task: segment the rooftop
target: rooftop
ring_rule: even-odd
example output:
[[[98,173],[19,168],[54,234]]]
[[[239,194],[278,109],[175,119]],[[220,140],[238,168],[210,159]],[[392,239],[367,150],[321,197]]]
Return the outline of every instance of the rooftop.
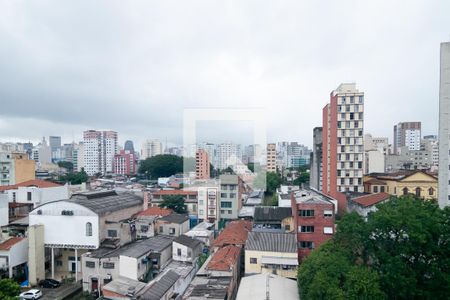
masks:
[[[237,246],[230,245],[219,249],[217,252],[215,252],[206,267],[207,270],[218,271],[231,271],[233,266],[235,265],[240,254],[241,248]]]
[[[171,214],[166,216],[165,216],[160,219],[162,221],[169,222],[167,223],[172,223],[181,224],[189,220],[189,216],[186,214]]]
[[[138,213],[136,216],[166,216],[171,214],[174,212],[170,209],[157,207],[149,207],[149,208]]]
[[[222,300],[226,298],[228,288],[231,283],[231,277],[224,277],[218,278],[204,277],[196,276],[188,288],[184,296],[185,299],[196,300],[202,300],[206,299],[215,300]]]
[[[18,243],[24,239],[23,237],[13,237],[1,243],[0,244],[0,251],[7,251],[11,249],[14,245]]]
[[[358,204],[363,207],[367,207],[372,206],[389,199],[390,198],[390,194],[386,193],[379,193],[375,194],[370,194],[351,199],[351,201]]]
[[[272,274],[267,273],[261,274],[243,277],[240,284],[236,300],[258,300],[262,299],[273,300],[299,300],[298,289],[296,281]],[[254,288],[259,287],[261,288]]]
[[[115,279],[102,287],[103,290],[107,290],[112,292],[115,293],[126,296],[126,295],[133,294],[140,292],[146,285],[146,283],[138,281],[124,277],[117,277],[119,278]]]
[[[165,273],[159,276],[151,282],[149,283],[148,287],[137,299],[154,300],[158,300],[163,299],[163,297],[172,286],[177,282],[180,277],[180,275],[175,272],[171,270],[167,270]]]
[[[98,249],[91,252],[89,256],[95,258],[103,258],[125,256],[138,258],[150,252],[161,252],[172,244],[174,237],[160,235],[141,240],[136,241],[123,246],[119,248],[113,249],[101,247]]]
[[[193,249],[202,245],[202,244],[199,240],[191,238],[185,235],[181,235],[175,239],[174,242],[181,244]]]
[[[138,206],[143,204],[143,198],[140,197],[132,193],[118,193],[113,190],[109,191],[92,192],[84,193],[73,194],[69,201],[79,204],[87,208],[100,215],[103,215],[109,212],[115,212],[115,211],[131,207]]]
[[[16,189],[20,187],[33,187],[44,188],[59,187],[63,185],[57,184],[49,181],[34,179],[36,180],[30,180],[13,185],[1,186],[0,187],[0,191],[4,191],[9,190]]]
[[[248,239],[246,245],[246,250],[262,251],[271,252],[275,252],[296,253],[297,251],[296,239],[295,234],[289,233],[260,232],[249,232]]]
[[[294,193],[294,196],[297,204],[327,204],[332,205],[334,204],[330,201],[324,196],[316,192],[309,190],[301,190],[299,191]]]
[[[225,228],[220,234],[217,239],[212,244],[217,247],[222,247],[226,245],[243,245],[246,243],[248,232],[252,231],[252,222],[244,220],[237,221],[233,221],[227,224]]]
[[[189,231],[209,231],[214,230],[214,223],[209,223],[204,221],[198,224]]]
[[[263,206],[258,206],[260,207],[255,207],[254,218],[255,224],[256,222],[269,221],[280,221],[280,222],[284,219],[292,216],[292,209],[289,207],[283,207]]]
[[[198,194],[198,192],[197,191],[179,190],[159,190],[151,193],[153,195],[158,195],[162,196],[167,195],[192,195],[197,196]]]

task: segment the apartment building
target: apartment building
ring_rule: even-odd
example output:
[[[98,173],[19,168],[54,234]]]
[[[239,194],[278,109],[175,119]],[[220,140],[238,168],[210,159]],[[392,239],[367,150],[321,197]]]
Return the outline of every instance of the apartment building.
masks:
[[[322,170],[323,166],[322,165],[322,146],[323,140],[322,142],[323,127],[317,127],[313,129],[313,150],[311,154],[310,167],[310,187],[320,191],[322,190],[322,176],[323,178]]]
[[[420,150],[421,136],[421,122],[401,122],[394,126],[394,139],[393,146],[394,154],[399,154],[400,148],[402,147],[406,147],[410,150]]]
[[[358,90],[355,83],[343,83],[330,93],[330,103],[325,106],[323,110],[323,153],[322,157],[323,167],[323,193],[333,198],[338,200],[338,208],[341,213],[346,212],[346,200],[345,193],[350,192],[357,192],[361,193],[364,191],[363,182],[363,172],[364,150],[363,142],[364,128],[364,93]]]
[[[114,164],[113,162],[114,171],[113,169],[114,174],[127,176],[131,176],[136,174],[137,172],[137,162],[136,164],[137,159],[134,152],[132,152],[128,150],[121,150],[119,153],[114,155]]]
[[[209,155],[207,151],[203,149],[199,149],[196,153],[196,179],[203,180],[211,179],[210,178],[210,160]]]
[[[154,156],[163,154],[162,143],[158,140],[147,140],[142,144],[141,153],[141,159],[144,160],[146,159]]]
[[[276,172],[277,170],[277,166],[276,161],[277,157],[276,144],[274,143],[269,143],[271,144],[267,144],[266,161],[266,171],[269,172]]]
[[[439,102],[439,154],[440,152],[439,161],[439,206],[442,208],[450,204],[450,138],[449,134],[450,126],[450,42],[441,43],[440,50],[440,79]]]
[[[0,186],[6,186],[13,185],[30,180],[34,180],[35,176],[36,164],[34,160],[29,159],[27,154],[23,152],[4,152],[0,151]]]
[[[117,145],[118,137],[117,132],[113,131],[104,131],[88,130],[83,133],[84,159],[85,170],[88,175],[92,176],[98,173],[103,175],[113,172],[113,163],[115,154],[118,152],[118,143]]]

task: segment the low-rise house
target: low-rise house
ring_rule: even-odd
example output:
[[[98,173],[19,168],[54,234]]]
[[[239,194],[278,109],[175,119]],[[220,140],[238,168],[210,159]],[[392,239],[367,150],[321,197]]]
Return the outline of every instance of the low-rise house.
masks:
[[[302,190],[292,195],[292,214],[294,218],[295,230],[297,237],[297,241],[299,260],[302,261],[305,257],[309,255],[312,250],[321,245],[333,237],[335,229],[335,204],[329,200],[329,198],[310,190]]]
[[[215,224],[213,223],[202,222],[197,225],[187,232],[186,231],[185,235],[198,240],[202,242],[204,244],[209,247],[211,244],[214,238],[214,228]]]
[[[262,204],[264,197],[264,191],[260,190],[256,190],[252,192],[251,192],[245,200],[244,205],[247,206],[257,206]]]
[[[29,212],[38,206],[53,201],[67,199],[69,196],[69,192],[68,185],[62,185],[47,181],[35,179],[8,186],[0,186],[0,193],[2,192],[8,195],[10,220],[27,216]]]
[[[424,199],[437,199],[438,195],[438,181],[437,177],[420,170],[412,171],[403,170],[395,173],[376,173],[370,174],[364,177],[364,191],[367,193],[387,193],[394,196],[399,196],[411,194]]]
[[[291,207],[260,206],[255,208],[253,220],[253,226],[255,230],[262,230],[271,229],[279,230],[285,232],[292,232],[294,229],[294,227]]]
[[[182,196],[187,209],[189,215],[193,218],[197,218],[198,214],[198,192],[193,190],[175,189],[167,189],[155,191],[150,193],[149,198],[149,207],[158,207],[164,200],[165,196]]]
[[[265,274],[254,275],[242,278],[237,295],[236,300],[259,300],[263,299],[278,300],[299,300],[298,289],[297,282],[274,274],[265,273]]]
[[[173,211],[169,209],[157,207],[149,207],[149,208],[138,213],[135,218],[136,236],[138,239],[143,238],[147,238],[151,237],[155,235],[155,224],[157,219],[162,217],[167,216],[173,213]]]
[[[37,258],[30,262],[30,284],[36,284],[38,280],[45,278],[44,265],[49,266],[52,279],[57,275],[57,279],[74,275],[76,282],[81,274],[80,256],[84,253],[98,249],[101,244],[109,244],[113,248],[130,242],[133,238],[135,231],[134,223],[129,220],[137,213],[146,208],[142,198],[130,193],[117,193],[113,191],[101,191],[73,195],[70,199],[49,202],[35,208],[29,215],[29,227],[38,225],[43,227],[43,231],[35,231],[40,235],[32,238],[44,241],[44,246],[50,253],[48,260],[40,254],[36,257],[36,253],[44,253],[44,249],[30,248],[29,256]]]
[[[376,194],[369,194],[360,196],[353,198],[349,198],[347,208],[349,212],[355,211],[360,215],[366,219],[369,213],[377,211],[376,205],[390,200],[391,195],[387,193],[378,193]]]
[[[173,253],[172,258],[177,261],[187,262],[194,263],[199,255],[202,253],[203,247],[203,243],[196,239],[194,239],[185,235],[181,235],[174,240],[172,250],[173,248]]]
[[[291,233],[256,232],[254,231],[249,233],[245,249],[245,274],[246,276],[254,274],[265,273],[275,274],[292,279],[297,277],[296,271],[298,264],[298,255],[295,234]]]
[[[151,282],[149,284],[145,289],[145,291],[140,294],[136,299],[155,300],[164,300],[177,299],[178,294],[176,288],[176,284],[181,276],[175,272],[171,270],[167,270]]]
[[[21,237],[13,237],[0,242],[0,278],[17,278],[21,277],[25,280],[26,265],[28,260],[28,239]]]
[[[223,247],[218,250],[211,256],[207,260],[199,271],[187,290],[182,299],[198,300],[203,299],[212,299],[217,300],[234,299],[236,296],[238,285],[240,278],[241,252],[242,248],[238,246],[229,245]]]
[[[298,186],[281,185],[277,190],[276,192],[278,197],[278,206],[281,207],[291,207],[291,196],[293,192],[299,191],[299,186]]]
[[[148,239],[140,240],[121,247],[116,249],[110,249],[103,247],[94,251],[87,253],[82,256],[83,276],[83,289],[86,291],[100,290],[102,286],[119,277],[119,276],[135,280],[144,281],[148,281],[154,277],[162,269],[169,263],[172,257],[172,246],[173,238],[166,236],[156,236]]]
[[[226,225],[225,229],[220,233],[216,240],[214,240],[213,245],[216,249],[229,245],[245,246],[247,239],[248,234],[252,229],[252,222],[247,220],[238,220],[236,221],[232,221]]]
[[[161,235],[179,236],[185,233],[189,230],[189,224],[190,224],[188,215],[182,214],[171,214],[164,217],[157,219],[156,222],[157,233]]]

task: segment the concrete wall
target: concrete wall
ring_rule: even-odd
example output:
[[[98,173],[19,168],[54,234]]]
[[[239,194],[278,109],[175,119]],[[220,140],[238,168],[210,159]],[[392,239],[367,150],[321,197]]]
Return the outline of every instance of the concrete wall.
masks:
[[[98,248],[99,246],[99,219],[97,215],[88,209],[80,205],[66,201],[58,201],[56,202],[48,203],[30,212],[29,217],[29,221],[30,225],[40,224],[44,225],[45,233],[45,244],[64,245],[71,249],[73,245],[77,245],[85,247]],[[86,225],[88,222],[92,224],[92,236],[86,236]],[[60,214],[64,210],[73,211],[74,215],[70,216]],[[41,214],[37,213],[41,210]]]
[[[117,279],[119,276],[120,269],[118,257],[104,258],[101,259],[89,257],[88,253],[81,256],[82,275],[83,281],[83,291],[92,291],[91,282],[92,284],[92,278],[98,278],[98,283],[100,290],[103,285],[105,279]],[[103,262],[114,263],[114,269],[107,269],[103,268]],[[93,268],[86,267],[86,262],[95,262],[95,267]]]
[[[36,169],[34,160],[24,159],[16,159],[14,160],[15,170],[15,182],[16,184],[30,180],[34,180],[35,178],[35,169]]]
[[[140,217],[135,221],[137,238],[146,238],[153,237],[155,234],[155,224],[154,226],[155,218],[153,217],[147,217],[143,216],[145,217]],[[141,230],[142,226],[148,226],[148,230],[147,231],[143,231]]]
[[[167,223],[163,221],[159,220],[158,220],[156,224],[156,229],[158,234],[173,236],[177,237],[189,231],[189,220],[188,220],[181,224],[171,223]],[[172,235],[170,232],[171,229],[174,229],[175,231]]]
[[[21,203],[33,203],[34,207],[53,201],[67,199],[69,198],[69,193],[67,184],[65,186],[45,188],[31,187],[20,187],[14,190],[8,190],[9,201],[13,202],[14,197],[13,194],[15,193],[16,202]],[[31,192],[31,201],[28,200],[28,192]]]
[[[0,193],[0,226],[8,225],[9,223],[9,209],[8,198],[7,194],[4,194]]]
[[[9,266],[10,278],[12,275],[12,268],[19,265],[26,263],[28,260],[28,246],[29,248],[28,238],[24,238],[24,239],[12,246],[9,252]]]
[[[120,256],[119,263],[120,275],[131,279],[138,280],[140,276],[138,268],[139,261],[136,258],[124,256]]]
[[[297,259],[298,257],[297,251],[293,253],[273,252],[259,251],[255,251],[245,250],[245,272],[246,276],[251,274],[272,273],[272,269],[267,269],[262,267],[261,260],[263,256],[268,257],[286,258],[290,258]],[[280,269],[276,270],[276,274],[285,277],[292,278],[296,278],[296,269],[290,270],[284,270]],[[250,258],[257,258],[257,264],[250,264]]]
[[[28,255],[29,278],[29,282],[32,286],[36,285],[40,280],[45,279],[45,259],[44,236],[44,225],[29,225],[28,232],[28,238],[29,242]]]
[[[173,248],[172,254],[173,260],[185,262],[191,262],[195,261],[202,251],[202,246],[197,247],[194,249],[188,247],[182,244],[176,243],[178,242],[173,242],[172,248]],[[178,255],[178,249],[180,249],[182,255]]]

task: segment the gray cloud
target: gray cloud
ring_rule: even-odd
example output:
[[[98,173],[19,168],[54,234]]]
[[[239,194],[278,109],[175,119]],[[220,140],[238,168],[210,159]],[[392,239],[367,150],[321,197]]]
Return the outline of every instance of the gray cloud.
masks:
[[[61,134],[68,141],[79,139],[83,130],[90,128],[110,128],[118,131],[121,141],[130,138],[138,143],[146,138],[158,138],[181,143],[183,108],[225,107],[236,108],[263,108],[267,109],[268,140],[297,140],[311,145],[312,127],[321,125],[321,110],[328,100],[329,94],[340,82],[355,81],[366,94],[366,131],[376,135],[391,136],[393,124],[400,121],[419,120],[423,122],[424,133],[437,133],[439,62],[439,43],[449,38],[450,21],[448,14],[450,3],[445,1],[409,1],[407,5],[390,1],[323,1],[319,2],[295,1],[133,1],[0,1],[0,140],[38,140],[42,135]],[[214,139],[221,135],[219,127],[209,131],[215,133]]]

